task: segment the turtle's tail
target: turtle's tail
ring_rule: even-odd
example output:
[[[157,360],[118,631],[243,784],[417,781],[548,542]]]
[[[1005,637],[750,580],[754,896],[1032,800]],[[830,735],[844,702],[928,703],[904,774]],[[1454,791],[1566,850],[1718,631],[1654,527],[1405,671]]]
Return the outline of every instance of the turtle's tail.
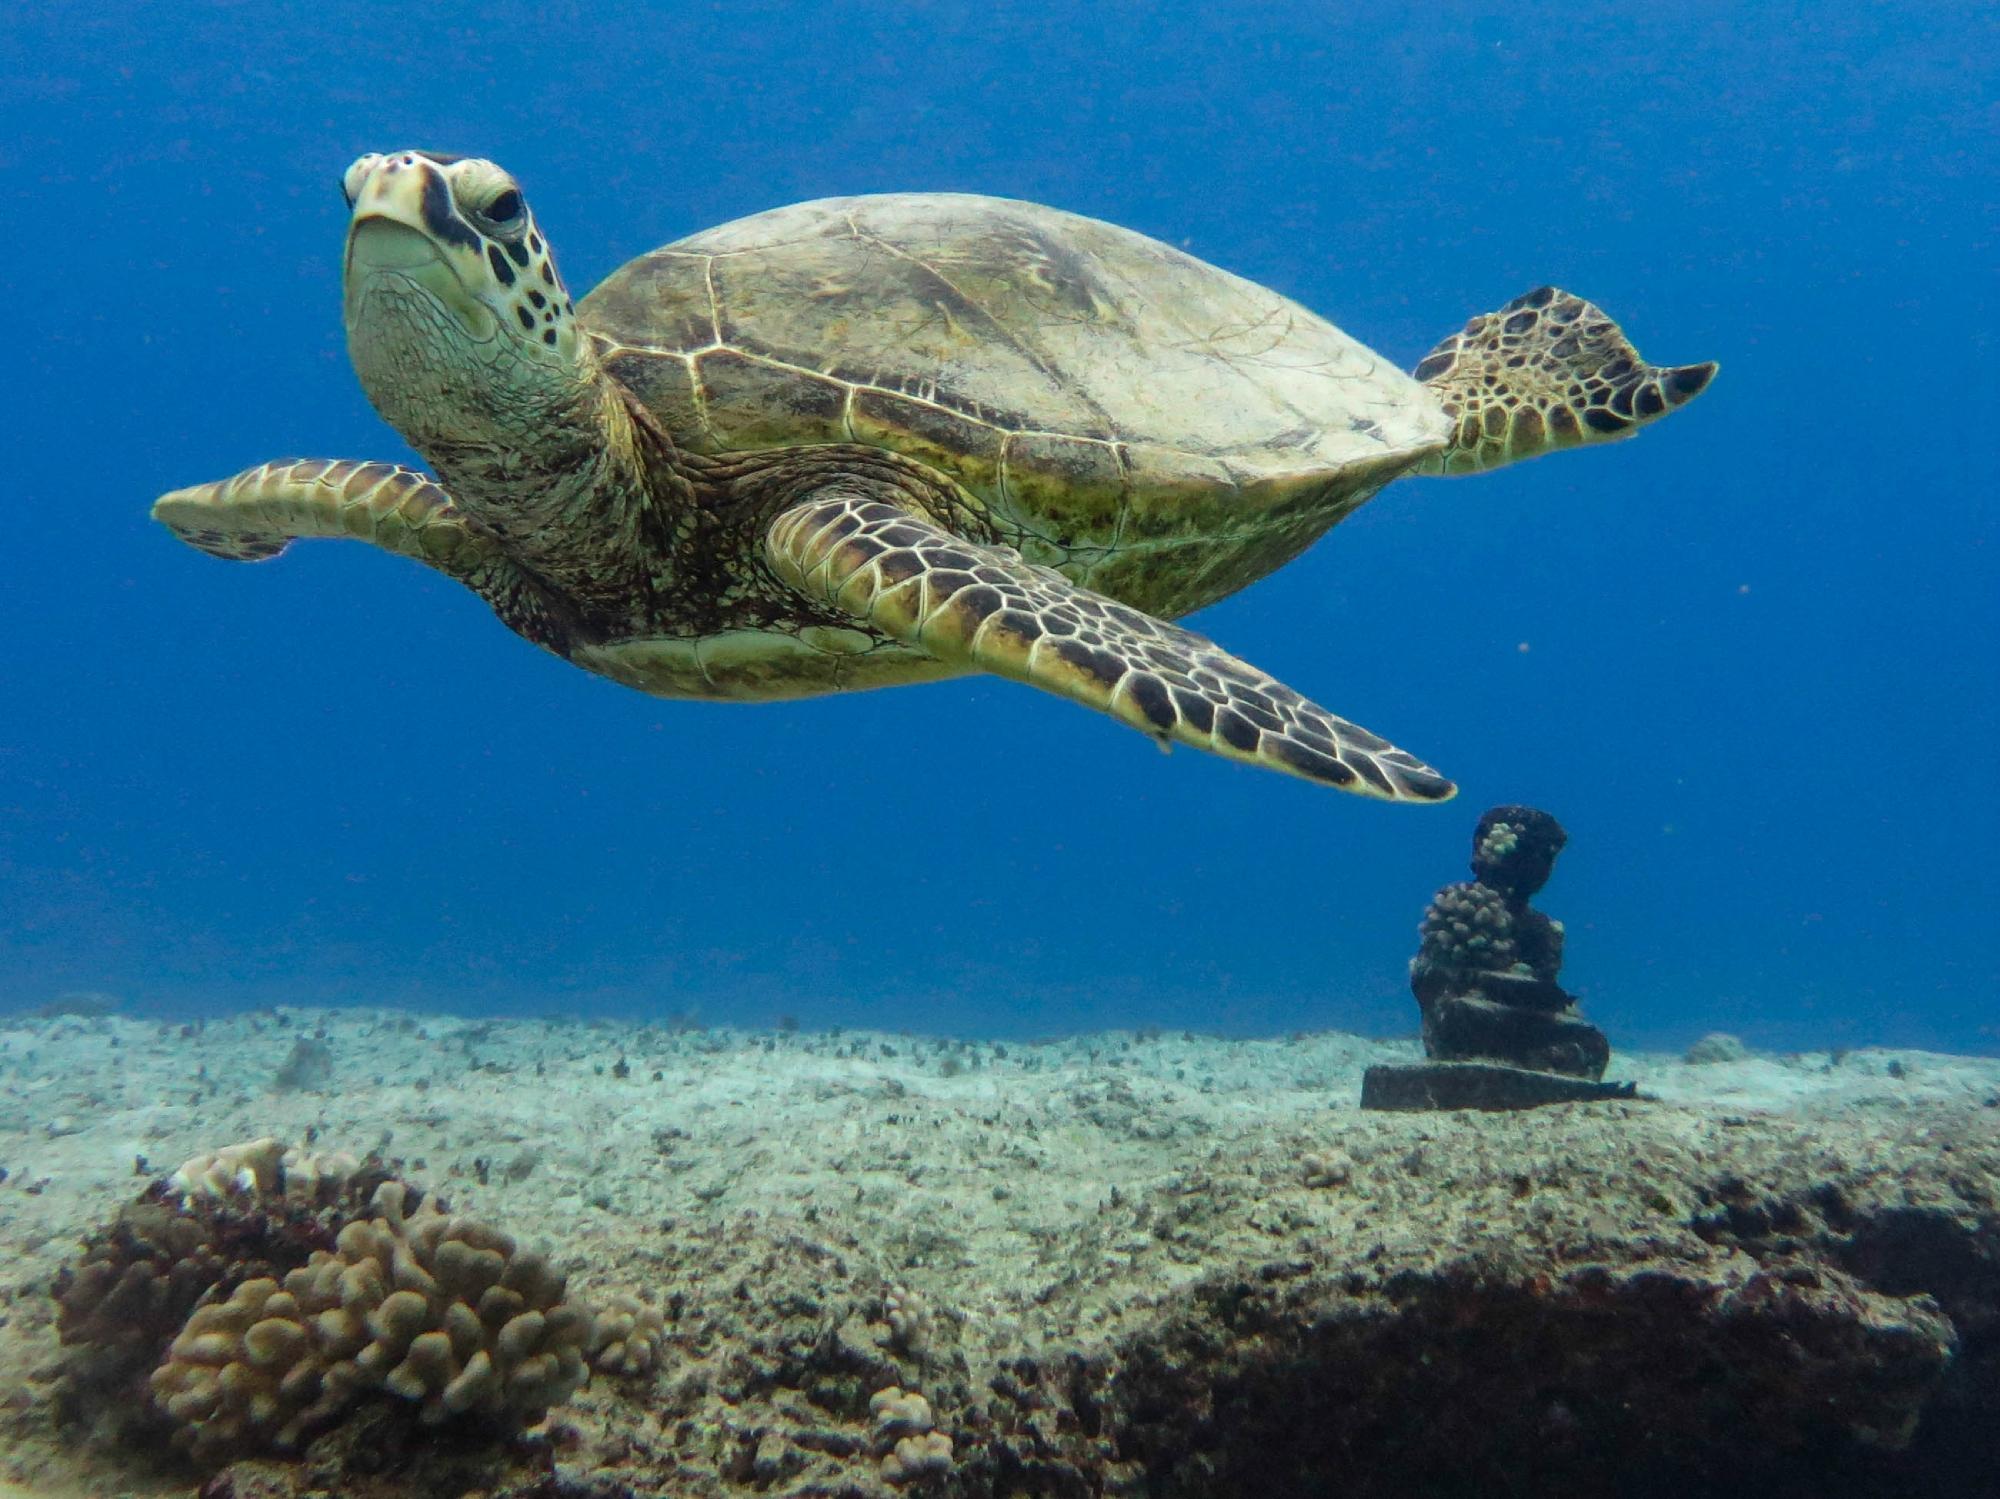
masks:
[[[1453,475],[1477,472],[1563,448],[1621,438],[1694,398],[1706,388],[1719,368],[1714,361],[1669,368],[1646,363],[1613,320],[1593,303],[1546,285],[1470,322],[1435,348],[1413,372],[1436,395],[1456,424],[1449,446],[1418,471]]]

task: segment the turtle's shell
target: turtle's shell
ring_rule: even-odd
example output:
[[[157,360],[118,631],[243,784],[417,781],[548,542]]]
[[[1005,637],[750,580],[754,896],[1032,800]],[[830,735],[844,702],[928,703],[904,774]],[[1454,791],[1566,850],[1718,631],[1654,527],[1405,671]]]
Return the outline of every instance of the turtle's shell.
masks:
[[[917,194],[827,199],[769,211],[707,230],[630,262],[580,305],[584,326],[605,341],[605,361],[685,445],[702,452],[855,441],[893,449],[943,470],[983,499],[1028,554],[1130,603],[1172,617],[1223,596],[1288,560],[1340,515],[1446,441],[1450,422],[1426,389],[1382,358],[1291,300],[1138,233],[1034,204],[967,195]]]

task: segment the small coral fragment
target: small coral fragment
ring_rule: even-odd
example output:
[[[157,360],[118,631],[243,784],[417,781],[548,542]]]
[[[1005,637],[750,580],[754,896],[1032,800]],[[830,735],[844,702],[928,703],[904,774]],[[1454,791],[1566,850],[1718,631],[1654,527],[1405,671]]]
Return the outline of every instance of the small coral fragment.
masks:
[[[665,1323],[659,1311],[628,1294],[618,1294],[598,1311],[589,1361],[594,1369],[612,1375],[635,1376],[650,1373],[658,1364],[665,1338]]]
[[[1327,1188],[1344,1185],[1351,1179],[1352,1165],[1344,1156],[1333,1154],[1307,1153],[1301,1157],[1300,1163],[1303,1183],[1308,1188]]]
[[[873,1393],[869,1403],[877,1452],[883,1452],[880,1471],[887,1482],[898,1484],[910,1483],[924,1476],[948,1470],[952,1464],[953,1445],[949,1435],[933,1430],[933,1414],[927,1398],[917,1392],[890,1386]]]
[[[932,1413],[928,1400],[919,1393],[890,1386],[871,1395],[869,1408],[878,1433],[914,1432],[920,1433],[932,1428]]]
[[[953,1460],[953,1444],[949,1435],[936,1431],[906,1437],[899,1440],[892,1451],[882,1462],[882,1476],[888,1482],[898,1484],[909,1483],[927,1475],[949,1471]]]
[[[929,1345],[932,1329],[932,1315],[928,1304],[918,1293],[902,1287],[893,1287],[885,1297],[884,1318],[888,1327],[888,1341],[892,1347],[913,1355],[921,1355]]]
[[[184,1163],[168,1180],[185,1197],[203,1196],[220,1198],[236,1194],[256,1194],[276,1191],[280,1185],[285,1145],[271,1136],[201,1154]]]

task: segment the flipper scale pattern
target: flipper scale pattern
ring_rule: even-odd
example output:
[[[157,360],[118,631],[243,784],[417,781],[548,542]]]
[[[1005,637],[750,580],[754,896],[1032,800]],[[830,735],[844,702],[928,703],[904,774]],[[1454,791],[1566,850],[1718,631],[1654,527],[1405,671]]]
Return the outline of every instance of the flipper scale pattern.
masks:
[[[768,533],[767,552],[777,575],[818,603],[838,608],[873,629],[953,663],[962,663],[1035,686],[1107,713],[1167,745],[1174,741],[1364,795],[1399,801],[1438,802],[1454,794],[1453,784],[1411,755],[1319,706],[1197,634],[1076,585],[1054,570],[1032,564],[1008,547],[968,541],[856,486],[837,486],[777,516]]]

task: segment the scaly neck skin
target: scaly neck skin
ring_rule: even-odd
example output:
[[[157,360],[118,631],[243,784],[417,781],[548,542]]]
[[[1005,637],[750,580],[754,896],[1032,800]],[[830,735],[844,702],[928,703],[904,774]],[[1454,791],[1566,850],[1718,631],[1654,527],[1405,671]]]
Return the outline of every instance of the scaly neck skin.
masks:
[[[610,624],[627,618],[670,585],[664,546],[692,497],[670,443],[633,411],[625,391],[603,372],[585,337],[553,350],[500,332],[481,342],[467,337],[458,323],[438,316],[423,294],[384,278],[350,290],[347,322],[352,360],[373,405],[427,459],[460,510],[504,539],[513,559],[570,597],[583,615]]]
[[[672,451],[659,451],[656,431],[640,426],[622,389],[601,375],[569,393],[570,399],[517,409],[506,429],[484,440],[437,436],[415,442],[461,508],[505,540],[510,556],[569,595],[589,614],[609,621],[626,619],[670,583],[662,550],[688,497]]]

